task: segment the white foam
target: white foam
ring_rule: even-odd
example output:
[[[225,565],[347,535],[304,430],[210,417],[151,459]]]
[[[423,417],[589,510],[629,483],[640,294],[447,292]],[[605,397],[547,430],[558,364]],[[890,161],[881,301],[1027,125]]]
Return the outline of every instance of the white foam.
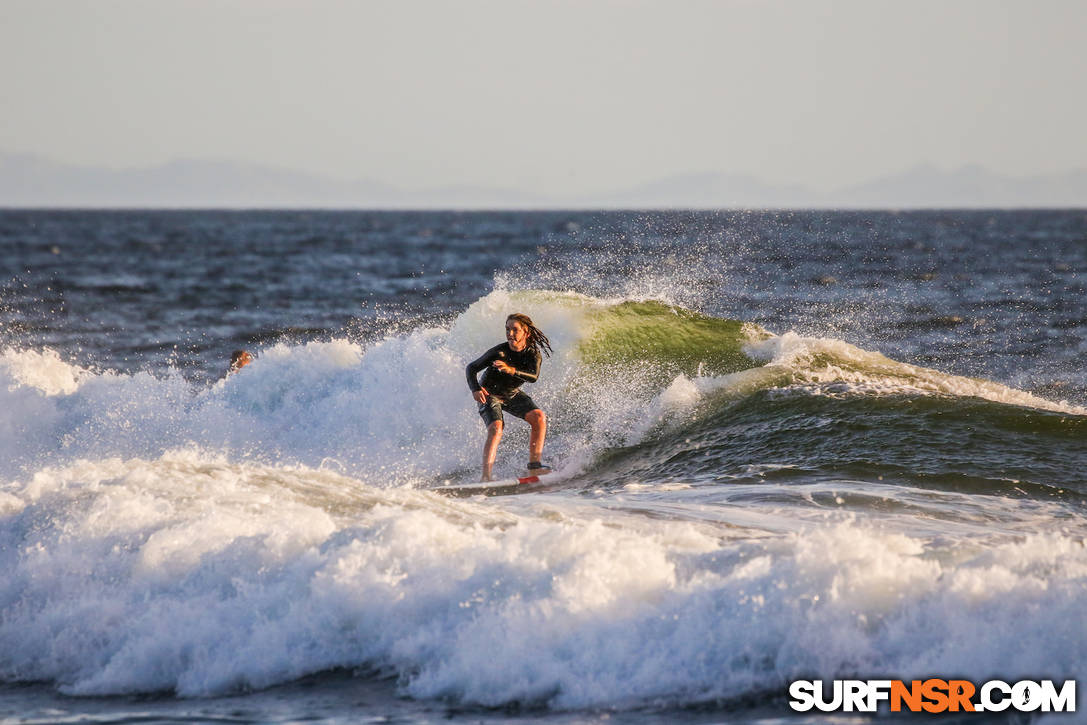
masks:
[[[378,667],[400,675],[407,694],[489,705],[530,702],[561,708],[640,706],[649,703],[689,703],[777,688],[798,675],[927,677],[946,673],[973,679],[1075,676],[1087,663],[1087,556],[1082,519],[1066,520],[1065,529],[1034,536],[994,538],[963,556],[960,543],[921,538],[856,518],[812,520],[781,536],[722,537],[718,526],[640,516],[588,500],[517,497],[511,500],[459,501],[407,490],[381,490],[329,472],[226,462],[192,449],[154,460],[114,459],[46,469],[24,484],[7,486],[5,495],[18,501],[0,521],[0,606],[0,679],[45,679],[76,695],[172,690],[192,697],[270,685],[333,667]],[[742,511],[743,526],[757,525],[760,511]]]
[[[327,461],[376,485],[402,485],[477,466],[484,432],[463,373],[466,362],[502,340],[505,312],[512,305],[488,297],[450,331],[430,327],[363,346],[344,340],[263,349],[253,363],[206,389],[193,388],[176,373],[160,379],[147,374],[92,373],[66,365],[52,352],[9,352],[0,361],[0,478],[10,478],[50,463],[116,456],[154,458],[175,447],[191,444],[265,462],[298,463],[316,467]],[[557,355],[545,361],[540,384],[528,387],[544,406],[555,398],[576,363],[576,347],[568,338],[575,335],[576,317],[559,304],[539,316],[550,321]],[[527,445],[524,432],[511,425],[510,443],[501,449],[500,469],[523,467]]]
[[[0,380],[7,379],[9,391],[21,386],[37,389],[48,396],[74,393],[78,389],[81,382],[90,376],[89,371],[63,362],[54,350],[35,351],[5,348],[0,355]]]

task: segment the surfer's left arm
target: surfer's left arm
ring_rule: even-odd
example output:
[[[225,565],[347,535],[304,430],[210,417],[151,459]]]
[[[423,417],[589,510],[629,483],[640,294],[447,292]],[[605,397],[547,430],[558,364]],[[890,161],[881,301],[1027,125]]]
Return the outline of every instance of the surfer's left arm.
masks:
[[[541,354],[536,350],[531,362],[532,370],[521,370],[514,367],[508,363],[502,360],[497,360],[493,363],[493,367],[502,372],[515,376],[524,382],[533,383],[537,381],[541,363]]]

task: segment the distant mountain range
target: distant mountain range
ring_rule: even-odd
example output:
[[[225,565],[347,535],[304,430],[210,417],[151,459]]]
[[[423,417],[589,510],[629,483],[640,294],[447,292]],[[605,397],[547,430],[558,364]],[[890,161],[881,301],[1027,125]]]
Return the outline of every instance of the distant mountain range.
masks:
[[[751,176],[707,173],[678,176],[605,194],[574,196],[549,196],[511,189],[455,186],[409,191],[370,180],[345,181],[272,166],[247,163],[201,160],[177,161],[153,167],[120,170],[64,164],[31,154],[0,154],[0,207],[271,208],[470,208],[895,208],[1087,207],[1087,169],[1033,177],[1006,177],[972,165],[950,172],[927,165],[825,194],[797,185],[773,185]]]

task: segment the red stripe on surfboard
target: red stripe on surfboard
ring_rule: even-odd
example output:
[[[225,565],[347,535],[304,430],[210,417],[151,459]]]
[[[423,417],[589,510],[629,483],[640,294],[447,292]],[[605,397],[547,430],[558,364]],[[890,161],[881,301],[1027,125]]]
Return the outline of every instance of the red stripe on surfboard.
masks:
[[[534,483],[539,482],[539,476],[533,475],[532,476],[520,477],[517,480],[519,484],[523,484]]]

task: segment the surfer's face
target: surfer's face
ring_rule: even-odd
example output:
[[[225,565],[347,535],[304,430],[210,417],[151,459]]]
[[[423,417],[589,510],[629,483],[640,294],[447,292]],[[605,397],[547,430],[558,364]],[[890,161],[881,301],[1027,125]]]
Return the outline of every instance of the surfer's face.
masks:
[[[507,340],[511,348],[516,351],[520,351],[524,349],[526,345],[528,336],[528,330],[526,326],[520,322],[515,320],[506,321],[505,327]]]

